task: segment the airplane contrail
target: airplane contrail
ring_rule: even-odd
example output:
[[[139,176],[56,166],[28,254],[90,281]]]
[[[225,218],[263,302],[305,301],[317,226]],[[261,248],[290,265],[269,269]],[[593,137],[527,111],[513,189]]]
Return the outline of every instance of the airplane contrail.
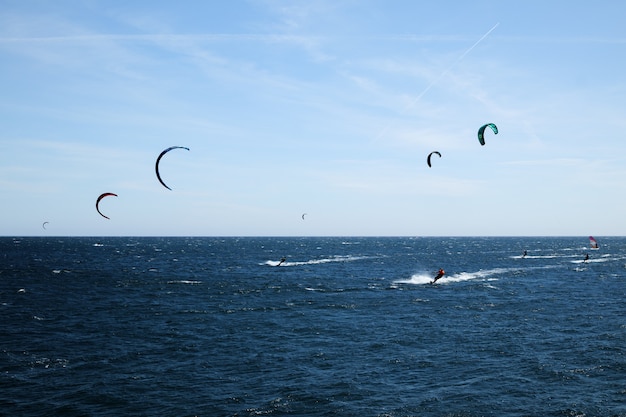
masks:
[[[499,25],[499,21],[490,29],[479,39],[472,45],[467,49],[446,69],[435,79],[415,98],[405,107],[404,112],[415,105],[422,97],[450,71],[468,54],[490,34]],[[390,126],[388,126],[377,135],[376,139],[380,138],[384,133],[386,133]]]

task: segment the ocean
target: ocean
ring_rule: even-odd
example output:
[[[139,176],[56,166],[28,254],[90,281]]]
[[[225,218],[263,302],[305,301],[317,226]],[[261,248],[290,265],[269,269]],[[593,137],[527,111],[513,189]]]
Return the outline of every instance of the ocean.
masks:
[[[591,251],[586,237],[224,237],[40,237],[0,238],[0,416],[440,416],[561,416],[565,417],[626,416],[626,237],[596,237],[601,248]],[[447,271],[442,280],[429,284],[439,267]]]

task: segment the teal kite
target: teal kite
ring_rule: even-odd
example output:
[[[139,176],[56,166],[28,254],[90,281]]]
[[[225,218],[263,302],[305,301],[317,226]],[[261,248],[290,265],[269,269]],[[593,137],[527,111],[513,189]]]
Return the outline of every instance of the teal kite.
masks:
[[[494,134],[498,134],[498,130],[497,126],[493,123],[489,123],[480,127],[478,131],[478,139],[481,145],[485,145],[484,134],[485,129],[489,126],[494,133]]]

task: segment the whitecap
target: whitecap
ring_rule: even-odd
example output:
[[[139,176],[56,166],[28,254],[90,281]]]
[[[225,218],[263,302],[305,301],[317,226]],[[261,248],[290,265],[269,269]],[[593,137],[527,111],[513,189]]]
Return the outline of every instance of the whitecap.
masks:
[[[293,266],[316,265],[329,263],[342,262],[351,262],[363,260],[373,258],[366,256],[337,255],[327,258],[313,259],[305,261],[283,262],[271,260],[267,260],[259,265],[276,266],[282,266],[286,267]]]
[[[493,268],[495,269],[480,270],[472,272],[462,272],[448,276],[444,276],[440,281],[456,282],[472,280],[477,279],[488,279],[491,281],[497,280],[497,278],[490,278],[496,275],[502,274],[513,271],[519,269],[499,268]]]
[[[417,285],[428,284],[432,282],[433,280],[433,276],[425,273],[419,273],[412,275],[409,279],[399,280],[395,280],[394,283],[397,284],[412,284]],[[439,281],[444,279],[443,278],[439,280]]]
[[[450,275],[446,275],[438,280],[437,279],[437,284],[441,284],[453,282],[458,282],[479,279],[484,279],[488,281],[496,281],[499,279],[493,276],[496,275],[501,274],[519,269],[496,268],[495,269],[483,270],[472,272],[462,272]],[[433,283],[432,282],[434,278],[431,274],[423,273],[418,273],[413,275],[408,279],[394,281],[395,284],[409,284],[420,285]]]
[[[201,282],[203,281],[187,280],[175,280],[173,281],[168,281],[167,284],[184,284],[195,285],[203,283]]]

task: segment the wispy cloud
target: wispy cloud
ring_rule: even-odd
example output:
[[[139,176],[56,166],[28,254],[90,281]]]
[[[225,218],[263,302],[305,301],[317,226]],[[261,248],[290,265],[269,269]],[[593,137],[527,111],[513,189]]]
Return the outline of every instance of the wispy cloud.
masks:
[[[586,44],[596,44],[619,45],[626,44],[626,38],[622,38],[594,36],[578,36],[574,35],[570,36],[532,36],[526,35],[522,36],[506,35],[497,35],[497,40],[504,43],[535,44],[571,44],[575,45]]]
[[[173,43],[180,42],[205,42],[216,43],[231,42],[274,43],[293,43],[297,44],[320,40],[331,40],[327,37],[315,36],[306,36],[279,34],[228,34],[224,33],[222,34],[85,34],[54,36],[4,36],[0,37],[0,43],[85,43],[117,41],[118,42],[139,42],[160,43],[169,42]]]
[[[0,36],[0,43],[67,43],[74,42],[79,43],[109,41],[132,42],[152,42],[150,43],[188,41],[214,43],[236,42],[249,43],[278,43],[309,44],[313,42],[329,42],[374,41],[382,41],[433,44],[431,43],[454,43],[471,42],[474,37],[467,35],[428,35],[404,34],[354,35],[332,35],[269,33],[153,33],[131,34],[95,33],[93,34],[57,35],[43,36],[10,36],[4,35]],[[619,43],[626,43],[626,41],[606,40],[606,42]],[[508,40],[510,37],[500,37],[499,40]],[[564,42],[564,40],[553,40],[557,42]],[[599,38],[596,42],[603,42]],[[519,40],[515,37],[510,40]],[[470,52],[470,48],[464,55]]]

